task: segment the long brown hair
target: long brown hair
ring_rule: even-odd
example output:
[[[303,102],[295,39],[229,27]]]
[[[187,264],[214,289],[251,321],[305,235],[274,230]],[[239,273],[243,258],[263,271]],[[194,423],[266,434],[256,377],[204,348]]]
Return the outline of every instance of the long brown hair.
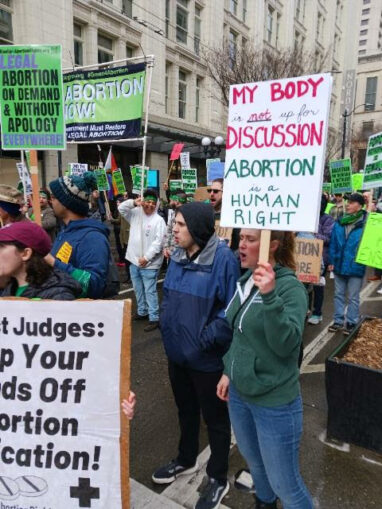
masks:
[[[31,285],[37,287],[41,286],[50,276],[53,271],[53,267],[52,267],[45,261],[43,256],[33,251],[30,259],[26,263],[26,281]],[[8,242],[1,242],[1,244],[14,245],[18,251],[22,252],[27,246],[19,242],[15,241],[10,241]]]
[[[295,271],[297,267],[295,257],[295,235],[293,232],[289,232],[277,231],[273,230],[271,233],[271,241],[275,240],[279,241],[279,245],[273,256],[276,262],[281,265]]]

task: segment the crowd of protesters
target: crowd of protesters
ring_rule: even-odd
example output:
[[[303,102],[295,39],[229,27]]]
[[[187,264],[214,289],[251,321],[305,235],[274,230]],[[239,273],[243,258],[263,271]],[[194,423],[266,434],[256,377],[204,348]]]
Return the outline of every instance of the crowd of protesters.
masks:
[[[147,189],[138,197],[118,196],[112,206],[111,223],[119,260],[113,258],[105,209],[92,171],[79,176],[65,176],[54,180],[40,194],[41,226],[35,224],[33,210],[24,203],[22,193],[10,186],[0,186],[0,292],[3,297],[68,300],[84,297],[99,299],[115,295],[116,266],[125,267],[127,282],[131,280],[137,303],[136,321],[146,321],[145,333],[160,328],[168,363],[169,378],[179,418],[180,438],[176,458],[157,469],[151,478],[157,484],[169,484],[180,476],[196,472],[199,441],[200,415],[206,422],[211,452],[207,465],[208,481],[201,491],[196,509],[216,509],[229,489],[227,477],[232,424],[239,448],[248,465],[256,490],[256,508],[275,508],[279,498],[284,508],[313,508],[312,500],[299,471],[298,453],[302,430],[302,406],[299,379],[304,324],[317,325],[322,321],[325,282],[329,273],[334,275],[334,315],[328,331],[350,334],[359,320],[360,293],[366,268],[354,261],[369,211],[382,212],[382,201],[372,201],[372,193],[322,196],[318,232],[312,235],[324,242],[320,284],[307,288],[295,276],[295,233],[272,231],[268,263],[259,262],[260,229],[231,229],[221,237],[220,218],[224,179],[215,179],[208,190],[208,203],[190,201],[183,189],[170,190],[165,186],[168,206],[162,209],[157,189]],[[134,415],[135,396],[132,392],[121,408],[130,419]],[[158,275],[162,267],[166,268],[161,305],[158,296]],[[371,279],[380,279],[381,273],[376,270]]]

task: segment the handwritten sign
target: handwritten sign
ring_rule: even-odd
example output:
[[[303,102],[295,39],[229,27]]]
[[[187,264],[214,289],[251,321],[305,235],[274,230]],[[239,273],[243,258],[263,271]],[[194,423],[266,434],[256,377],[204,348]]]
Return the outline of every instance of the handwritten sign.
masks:
[[[184,143],[175,143],[172,149],[172,151],[170,155],[170,161],[173,161],[179,159],[181,153],[184,146]]]
[[[112,172],[112,174],[113,185],[114,185],[117,192],[117,194],[122,194],[126,192],[126,189],[121,169],[118,169]]]
[[[225,226],[294,231],[317,231],[321,196],[321,189],[328,124],[328,117],[332,80],[328,73],[273,81],[234,85],[230,89],[229,118],[227,131],[225,175],[221,224]]]
[[[183,189],[183,184],[181,179],[175,179],[169,181],[169,187],[170,191],[175,191],[178,189]]]
[[[332,192],[336,194],[347,192],[351,192],[353,188],[352,177],[351,159],[343,159],[343,160],[331,161],[329,164],[331,176]]]
[[[1,474],[0,506],[5,508],[74,509],[89,507],[102,509],[117,508],[125,509],[129,508],[128,479],[128,424],[125,416],[121,414],[121,398],[126,397],[129,389],[130,329],[130,301],[59,302],[55,301],[12,301],[0,300],[1,332],[0,366],[1,396],[1,440],[0,444]]]
[[[145,167],[144,177],[143,176],[142,167],[140,166],[135,166],[130,168],[132,179],[132,192],[135,194],[140,194],[142,190],[142,178],[144,178],[143,186],[143,188],[147,188],[148,180],[148,167]]]
[[[382,132],[376,134],[369,137],[368,146],[366,154],[364,174],[363,189],[369,189],[377,187],[382,187]]]
[[[197,201],[208,202],[210,197],[209,193],[208,192],[207,187],[203,186],[197,188],[194,194],[194,200]]]
[[[297,266],[296,273],[298,279],[303,282],[307,283],[318,284],[320,281],[322,256],[323,252],[323,241],[320,239],[298,237],[296,240],[296,249],[295,254]]]
[[[69,163],[69,174],[71,175],[82,176],[87,170],[88,172],[88,164],[86,163]]]
[[[182,169],[181,173],[182,177],[182,182],[183,188],[186,193],[194,193],[197,187],[197,170],[195,169]]]
[[[327,192],[325,193],[331,194],[331,183],[325,183],[325,181],[322,185],[322,191],[323,193]]]
[[[380,269],[382,269],[382,214],[378,213],[370,213],[367,220],[359,247],[356,258],[356,262],[361,264]]]
[[[185,170],[190,169],[190,152],[182,152],[180,155],[180,160],[181,168]]]
[[[24,184],[26,187],[26,194],[28,195],[32,194],[32,184],[31,180],[30,175],[26,166],[26,165],[20,162],[21,163],[16,163],[16,166],[19,176],[24,188]]]
[[[97,187],[98,191],[108,191],[110,188],[109,181],[108,181],[105,169],[102,168],[94,170],[94,172],[97,182]]]
[[[220,224],[220,220],[216,219],[218,220],[215,220],[215,232],[219,239],[221,240],[225,240],[230,247],[231,244],[233,228],[227,227],[222,227]]]

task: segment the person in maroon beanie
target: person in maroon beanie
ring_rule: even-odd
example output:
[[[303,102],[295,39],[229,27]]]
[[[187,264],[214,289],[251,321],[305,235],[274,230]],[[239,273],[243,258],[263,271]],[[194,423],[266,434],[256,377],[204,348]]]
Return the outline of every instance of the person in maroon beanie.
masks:
[[[10,278],[9,282],[0,295],[6,297],[12,296],[37,299],[72,300],[80,296],[82,290],[80,284],[67,274],[50,266],[44,259],[51,249],[51,239],[42,227],[32,222],[17,222],[0,229],[0,277]]]

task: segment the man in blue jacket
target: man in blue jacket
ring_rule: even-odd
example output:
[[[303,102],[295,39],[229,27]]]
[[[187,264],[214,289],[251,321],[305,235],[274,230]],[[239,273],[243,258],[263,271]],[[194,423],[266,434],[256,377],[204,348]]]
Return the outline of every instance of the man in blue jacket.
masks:
[[[211,455],[207,465],[208,482],[196,505],[197,509],[216,509],[229,488],[227,476],[230,441],[230,424],[227,407],[216,395],[216,387],[223,370],[222,357],[230,345],[232,334],[225,317],[224,310],[234,294],[239,273],[238,262],[225,242],[218,239],[214,232],[214,213],[211,204],[192,202],[179,207],[176,212],[174,231],[175,241],[179,247],[172,255],[163,288],[163,298],[160,317],[160,327],[169,364],[169,376],[178,411],[181,434],[177,459],[158,469],[152,476],[153,481],[159,484],[171,484],[179,475],[194,473],[197,469],[197,459],[199,442],[200,412],[206,422],[211,450]]]
[[[81,284],[83,291],[81,297],[87,297],[95,299],[102,297],[106,282],[109,266],[110,250],[108,238],[109,232],[108,228],[99,221],[87,217],[89,209],[89,202],[92,191],[97,189],[95,175],[91,172],[86,172],[81,176],[65,176],[52,181],[49,185],[52,195],[52,205],[55,215],[64,222],[64,227],[56,238],[50,254],[46,256],[46,261],[56,268],[68,273]]]
[[[358,264],[355,260],[358,248],[360,243],[367,214],[363,208],[365,201],[362,195],[354,192],[349,198],[346,207],[346,214],[335,223],[332,233],[329,250],[329,270],[334,271],[335,277],[334,316],[334,323],[327,328],[331,332],[335,332],[342,329],[346,323],[343,333],[348,336],[359,320],[359,305],[362,282],[366,269],[365,265]],[[345,307],[347,303],[347,315],[345,320]]]

